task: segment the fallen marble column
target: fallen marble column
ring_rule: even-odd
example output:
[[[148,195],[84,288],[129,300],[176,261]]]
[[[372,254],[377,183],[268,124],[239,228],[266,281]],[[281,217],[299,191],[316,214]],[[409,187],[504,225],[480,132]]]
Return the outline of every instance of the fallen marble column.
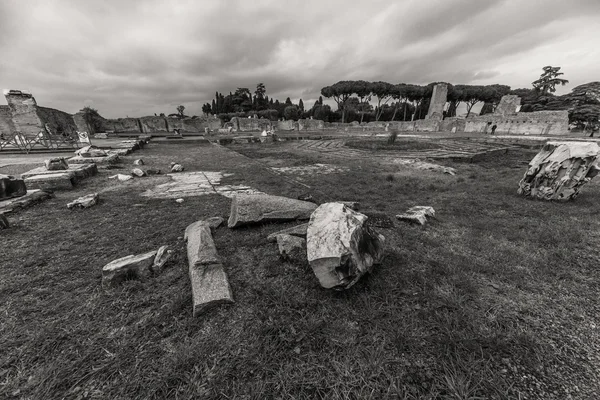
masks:
[[[266,194],[250,194],[246,195],[240,194],[233,197],[228,224],[228,228],[233,228],[246,225],[269,222],[279,222],[290,221],[298,219],[303,220],[309,219],[311,214],[318,207],[313,203],[279,196],[275,196]]]
[[[548,142],[529,164],[529,168],[519,183],[518,193],[530,197],[547,200],[557,200],[564,201],[576,198],[584,185],[597,175],[600,169],[597,165],[600,148],[595,142]]]
[[[385,238],[370,228],[367,224],[368,217],[353,210],[341,203],[325,203],[318,207],[311,215],[307,230],[307,253],[308,261],[323,288],[347,289],[353,285],[366,273],[371,271],[375,264],[379,264],[383,258]]]
[[[189,274],[192,288],[193,304],[193,316],[196,317],[214,307],[224,303],[233,303],[233,297],[226,273],[217,252],[212,236],[209,222],[201,220],[189,225],[186,229],[184,238],[187,240],[187,251],[189,267]]]

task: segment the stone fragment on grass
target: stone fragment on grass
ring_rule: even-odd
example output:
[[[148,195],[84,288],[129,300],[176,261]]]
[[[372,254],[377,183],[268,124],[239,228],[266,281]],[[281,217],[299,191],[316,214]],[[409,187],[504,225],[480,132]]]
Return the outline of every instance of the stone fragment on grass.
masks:
[[[7,199],[24,196],[27,192],[26,184],[23,179],[19,179],[9,175],[4,175],[0,174],[0,200]]]
[[[62,157],[55,157],[57,158],[53,158],[45,160],[44,162],[46,170],[50,171],[61,170],[67,170],[69,167],[67,161]]]
[[[180,204],[184,202],[184,199],[183,198],[179,198],[174,201],[179,204]]]
[[[409,209],[403,214],[396,215],[397,219],[408,222],[423,225],[427,222],[427,218],[436,216],[433,207],[427,206],[414,206]]]
[[[0,213],[0,230],[4,229],[8,229],[10,226],[9,222],[4,213]]]
[[[146,169],[145,171],[147,175],[156,175],[161,174],[161,173],[160,169],[156,169],[148,168],[150,169]]]
[[[301,262],[306,260],[306,240],[300,237],[294,236],[287,234],[281,234],[277,236],[277,243],[280,255],[283,260],[295,262]]]
[[[290,235],[302,238],[306,238],[307,229],[308,227],[308,222],[303,224],[299,225],[289,228],[275,232],[267,236],[267,242],[277,242],[277,235]]]
[[[195,317],[220,304],[233,302],[233,297],[226,273],[216,250],[211,232],[211,228],[208,222],[204,221],[197,221],[186,228],[184,237],[187,241],[187,251],[189,267],[189,273],[192,287],[193,303],[193,315]]]
[[[141,279],[148,276],[151,272],[151,268],[153,264],[157,251],[156,250],[137,255],[130,255],[113,261],[105,265],[102,270],[102,282],[104,287],[110,287],[115,286],[126,280],[133,279]]]
[[[147,175],[145,171],[139,168],[135,168],[133,169],[132,170],[132,175],[134,175],[138,177],[143,177]]]
[[[67,209],[80,208],[88,208],[93,206],[97,204],[99,200],[99,193],[93,193],[78,198],[71,202],[67,204]]]
[[[170,164],[170,168],[171,172],[182,172],[184,171],[184,167],[180,164],[178,164],[173,162]]]
[[[368,216],[352,210],[341,203],[326,203],[321,205],[312,213],[307,230],[307,253],[308,261],[323,288],[347,289],[353,285],[366,273],[371,271],[375,265],[380,263],[383,258],[385,238],[367,225]]]
[[[144,165],[144,163],[143,159],[136,159],[133,164],[136,165],[140,166],[143,165]]]
[[[228,225],[229,228],[233,228],[257,223],[290,221],[298,219],[303,220],[309,219],[311,214],[317,206],[312,203],[283,197],[264,194],[250,194],[244,195],[240,194],[233,197]]]
[[[41,190],[30,190],[24,196],[16,198],[4,200],[0,200],[0,213],[4,213],[6,214],[20,209],[24,209],[35,204],[42,202],[49,199],[53,197],[51,193]]]
[[[109,177],[109,179],[113,179],[115,178],[119,180],[120,181],[127,181],[132,179],[134,178],[130,175],[121,174],[117,174]]]
[[[547,142],[539,153],[529,162],[529,167],[519,184],[518,193],[526,196],[546,200],[553,200],[566,201],[577,197],[582,187],[600,172],[599,166],[597,165],[600,148],[595,142]]]
[[[172,253],[172,252],[167,245],[163,245],[158,249],[151,268],[154,273],[160,273],[163,269],[165,264],[166,264]]]

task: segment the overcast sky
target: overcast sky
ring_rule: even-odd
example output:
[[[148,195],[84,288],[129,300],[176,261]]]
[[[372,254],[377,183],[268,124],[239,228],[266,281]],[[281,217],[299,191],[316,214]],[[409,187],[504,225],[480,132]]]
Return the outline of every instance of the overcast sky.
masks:
[[[507,84],[514,88],[531,86],[545,65],[561,66],[570,84],[560,92],[567,92],[575,86],[600,79],[600,0],[370,0],[366,1],[334,0],[191,0],[187,1],[129,0],[0,0],[0,88],[31,90],[39,104],[73,113],[89,104],[106,117],[140,116],[175,112],[176,105],[184,104],[188,115],[201,115],[201,104],[212,101],[215,91],[228,93],[241,86],[255,90],[257,82],[264,82],[269,96],[283,100],[288,96],[295,101],[301,97],[310,108],[324,86],[343,80],[361,79],[424,84],[434,81],[445,81],[455,84]]]

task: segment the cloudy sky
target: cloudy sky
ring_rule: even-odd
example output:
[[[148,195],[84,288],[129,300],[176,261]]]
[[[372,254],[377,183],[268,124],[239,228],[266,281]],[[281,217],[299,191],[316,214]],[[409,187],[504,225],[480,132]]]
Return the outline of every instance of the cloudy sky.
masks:
[[[184,104],[188,115],[201,114],[201,104],[211,101],[216,90],[226,93],[240,87],[255,89],[257,82],[264,82],[269,96],[283,100],[288,96],[296,101],[301,97],[309,107],[319,95],[321,87],[343,80],[361,79],[424,84],[434,81],[469,84],[508,84],[514,88],[531,86],[545,65],[561,66],[570,83],[562,92],[584,83],[600,80],[600,0],[373,0],[363,1],[337,0],[139,0],[0,0],[0,88],[31,90],[39,104],[73,113],[88,104],[107,117],[138,116],[175,112],[176,104]]]

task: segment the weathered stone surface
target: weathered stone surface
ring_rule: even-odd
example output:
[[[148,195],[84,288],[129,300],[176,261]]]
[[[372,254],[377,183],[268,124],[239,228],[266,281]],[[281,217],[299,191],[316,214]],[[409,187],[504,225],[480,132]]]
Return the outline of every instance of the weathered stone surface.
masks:
[[[317,206],[312,203],[288,198],[280,196],[275,196],[264,194],[250,194],[248,195],[237,195],[233,197],[228,225],[229,228],[233,228],[256,223],[289,221],[299,219],[309,219],[312,212]]]
[[[51,190],[68,190],[73,189],[74,181],[71,175],[67,172],[56,172],[51,174],[45,174],[30,176],[24,180],[25,184],[30,188],[34,189]]]
[[[67,204],[67,209],[80,208],[88,208],[93,206],[97,204],[99,200],[99,196],[98,193],[93,193],[80,197],[71,202]]]
[[[184,167],[181,165],[176,163],[172,163],[171,162],[170,167],[171,172],[182,172],[184,171]]]
[[[115,286],[127,279],[139,279],[148,276],[151,272],[151,267],[153,264],[157,251],[155,250],[143,254],[135,255],[130,255],[113,261],[105,265],[102,270],[102,280],[103,286],[108,287]]]
[[[547,200],[557,200],[564,201],[576,198],[584,185],[597,175],[600,170],[597,164],[600,148],[595,142],[548,142],[529,164],[529,167],[519,184],[518,193],[530,197]]]
[[[284,260],[296,262],[306,261],[306,240],[300,237],[294,236],[287,234],[281,234],[277,236],[277,241],[280,257]]]
[[[7,214],[20,209],[24,209],[35,204],[42,202],[49,199],[53,197],[53,195],[47,192],[40,190],[29,190],[26,195],[21,197],[4,200],[0,200],[0,213],[4,213]]]
[[[172,253],[172,252],[167,245],[162,245],[158,250],[154,259],[153,264],[151,268],[154,273],[160,273],[163,269],[165,264],[166,264]]]
[[[103,157],[88,157],[76,156],[69,159],[68,162],[70,164],[85,164],[89,163],[104,164],[116,164],[119,160],[119,156],[116,154],[110,154]]]
[[[75,151],[75,154],[79,156],[87,158],[92,157],[103,157],[107,156],[107,152],[93,145],[89,145],[91,146],[86,146]]]
[[[133,161],[135,162],[132,164],[137,165],[139,166],[144,165],[144,161],[142,159],[138,159]]]
[[[512,116],[517,114],[517,109],[521,104],[521,98],[516,95],[504,95],[501,99],[494,112],[494,114],[504,116]]]
[[[4,229],[8,229],[10,226],[9,222],[4,213],[0,213],[0,230]]]
[[[189,273],[192,287],[193,301],[193,315],[197,316],[203,313],[209,309],[220,304],[233,302],[233,298],[228,279],[213,241],[209,224],[205,221],[197,221],[186,228],[184,237],[187,241],[187,249],[189,268]]]
[[[347,289],[356,283],[361,276],[372,270],[374,265],[380,263],[383,258],[385,238],[370,228],[366,223],[368,217],[351,209],[340,203],[325,203],[320,206],[312,213],[307,230],[307,253],[308,261],[323,288]]]
[[[67,161],[62,157],[58,157],[56,158],[48,159],[44,162],[46,170],[50,171],[63,170],[67,170],[69,167]]]
[[[4,175],[0,174],[0,200],[23,196],[27,193],[27,188],[25,183],[23,179],[19,179],[9,175]]]
[[[445,106],[447,101],[448,85],[444,83],[439,83],[434,86],[432,95],[428,112],[426,119],[439,120],[443,120],[443,110]]]
[[[136,168],[132,169],[132,175],[139,176],[137,177],[142,177],[147,176],[146,172],[143,170],[139,168]]]
[[[83,179],[96,175],[98,171],[97,165],[93,163],[88,164],[78,164],[69,166],[67,170],[58,171],[59,173],[65,172],[70,174],[71,178],[73,178],[74,182],[78,182]],[[25,179],[32,176],[41,175],[56,174],[57,171],[51,171],[47,170],[45,166],[35,168],[22,174],[20,178]]]
[[[277,242],[277,235],[290,235],[302,238],[306,238],[308,223],[303,224],[299,225],[289,228],[275,232],[267,236],[267,242]]]
[[[427,217],[435,217],[435,212],[433,207],[427,206],[413,206],[403,214],[396,215],[396,218],[400,220],[419,224],[424,226],[427,221]]]

